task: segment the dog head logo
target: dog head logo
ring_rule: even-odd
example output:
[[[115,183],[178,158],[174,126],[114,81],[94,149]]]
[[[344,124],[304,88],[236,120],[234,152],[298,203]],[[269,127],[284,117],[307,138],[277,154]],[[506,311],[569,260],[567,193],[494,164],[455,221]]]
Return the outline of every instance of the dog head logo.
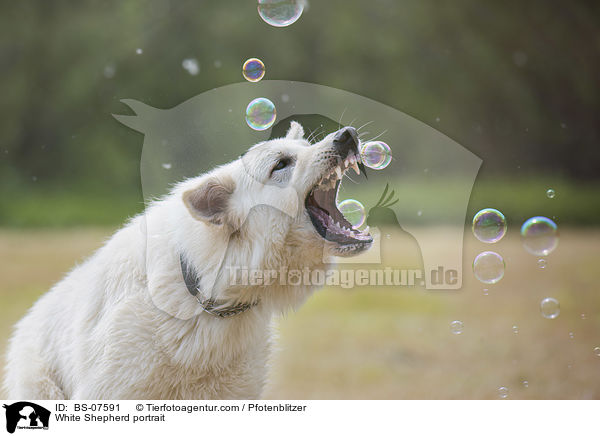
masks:
[[[16,429],[48,429],[51,412],[45,408],[34,403],[28,402],[19,402],[9,405],[4,405],[6,417],[6,429],[10,434],[14,433]]]
[[[263,81],[256,83],[240,83],[217,88],[194,97],[171,109],[157,109],[134,100],[123,100],[136,115],[115,115],[116,120],[145,135],[140,166],[144,199],[157,198],[167,193],[171,187],[183,180],[213,171],[228,162],[239,161],[247,175],[246,179],[261,184],[261,188],[247,192],[243,209],[248,213],[262,206],[269,206],[290,217],[309,206],[299,187],[305,188],[305,184],[294,185],[261,181],[261,169],[271,162],[269,153],[278,147],[291,147],[290,142],[274,143],[274,138],[290,138],[303,143],[302,149],[316,154],[332,136],[316,141],[314,133],[301,121],[309,135],[304,140],[301,126],[290,124],[290,120],[316,114],[326,119],[340,121],[321,129],[330,135],[339,134],[344,125],[365,126],[356,129],[362,143],[376,139],[385,141],[392,148],[393,160],[384,171],[369,170],[369,183],[355,183],[347,173],[334,199],[338,202],[350,198],[360,201],[370,213],[367,222],[395,226],[415,241],[422,259],[425,288],[430,289],[459,289],[462,285],[462,253],[464,226],[471,190],[482,161],[468,150],[430,126],[388,106],[351,93],[315,84],[281,81]],[[256,131],[249,128],[244,118],[246,105],[257,96],[268,98],[275,104],[279,123],[264,131]],[[153,224],[147,219],[147,259],[164,262],[163,245],[152,240]],[[438,283],[430,278],[440,267],[457,272],[458,279],[452,283]],[[214,193],[228,193],[226,177],[222,189],[215,189]],[[380,200],[379,192],[389,183],[388,194]],[[287,178],[287,166],[283,162],[280,175]],[[353,263],[352,258],[339,258],[342,262]],[[218,213],[209,219],[222,220]],[[395,249],[402,250],[401,244],[396,244]],[[388,198],[393,190],[395,198]]]

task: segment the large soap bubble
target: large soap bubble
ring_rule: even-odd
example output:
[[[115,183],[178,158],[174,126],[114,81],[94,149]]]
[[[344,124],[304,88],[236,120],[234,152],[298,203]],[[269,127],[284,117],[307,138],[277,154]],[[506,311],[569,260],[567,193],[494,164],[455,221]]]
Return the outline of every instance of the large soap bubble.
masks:
[[[263,62],[259,59],[255,58],[250,58],[245,61],[242,68],[242,72],[245,79],[251,82],[258,82],[264,77],[265,73],[265,66]]]
[[[372,169],[379,170],[386,168],[390,163],[392,159],[392,155],[390,147],[385,142],[379,141],[372,141],[366,143],[362,148],[360,153],[362,161],[366,166]]]
[[[246,120],[248,125],[253,129],[259,131],[265,130],[271,127],[275,121],[276,117],[276,110],[272,101],[266,98],[261,97],[253,100],[249,103],[246,109]]]
[[[359,201],[352,199],[347,199],[339,203],[338,207],[346,219],[354,228],[358,228],[364,224],[366,216],[365,208]]]
[[[473,233],[478,240],[487,243],[493,243],[499,241],[506,233],[507,228],[505,216],[498,210],[490,208],[486,208],[479,211],[473,218],[472,229]]]
[[[521,234],[524,248],[530,253],[539,256],[547,256],[558,246],[558,233],[557,226],[553,221],[548,218],[540,216],[529,218],[522,226],[521,229]]]
[[[258,11],[261,18],[267,23],[276,27],[283,27],[291,25],[299,19],[304,9],[305,1],[303,0],[258,0]]]
[[[505,263],[502,257],[498,254],[492,251],[486,251],[479,254],[475,259],[473,263],[473,269],[475,277],[480,281],[487,284],[495,284],[503,278],[505,269]]]

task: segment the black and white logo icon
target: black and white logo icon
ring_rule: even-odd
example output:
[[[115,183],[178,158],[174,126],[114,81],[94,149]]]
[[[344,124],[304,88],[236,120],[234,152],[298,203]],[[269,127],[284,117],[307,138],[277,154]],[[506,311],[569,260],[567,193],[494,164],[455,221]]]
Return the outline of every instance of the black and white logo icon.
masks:
[[[6,429],[10,434],[14,433],[16,429],[48,429],[51,412],[45,408],[34,403],[22,401],[24,402],[18,402],[11,405],[2,405],[6,410]]]

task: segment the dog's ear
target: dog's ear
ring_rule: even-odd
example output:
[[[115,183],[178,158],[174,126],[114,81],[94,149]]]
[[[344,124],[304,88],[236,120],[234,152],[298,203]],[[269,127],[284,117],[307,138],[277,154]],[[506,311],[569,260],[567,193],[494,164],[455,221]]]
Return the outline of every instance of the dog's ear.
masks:
[[[195,188],[184,192],[183,196],[183,200],[191,215],[196,219],[214,224],[221,225],[225,223],[229,206],[229,202],[232,194],[235,188],[235,182],[231,179],[224,179],[212,177],[203,182]]]
[[[286,138],[291,139],[302,139],[304,135],[304,130],[300,123],[291,120],[290,127],[287,132],[286,137]]]

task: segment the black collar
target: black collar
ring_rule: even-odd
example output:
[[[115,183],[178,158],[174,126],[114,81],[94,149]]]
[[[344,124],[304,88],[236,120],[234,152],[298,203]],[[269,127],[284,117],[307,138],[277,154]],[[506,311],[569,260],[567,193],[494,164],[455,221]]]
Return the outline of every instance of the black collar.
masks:
[[[186,286],[190,294],[195,297],[203,310],[205,312],[220,318],[229,318],[247,311],[258,304],[258,301],[250,303],[241,303],[229,306],[227,302],[218,300],[212,298],[202,299],[202,294],[198,283],[199,281],[197,275],[184,259],[183,255],[180,255],[180,265]]]

